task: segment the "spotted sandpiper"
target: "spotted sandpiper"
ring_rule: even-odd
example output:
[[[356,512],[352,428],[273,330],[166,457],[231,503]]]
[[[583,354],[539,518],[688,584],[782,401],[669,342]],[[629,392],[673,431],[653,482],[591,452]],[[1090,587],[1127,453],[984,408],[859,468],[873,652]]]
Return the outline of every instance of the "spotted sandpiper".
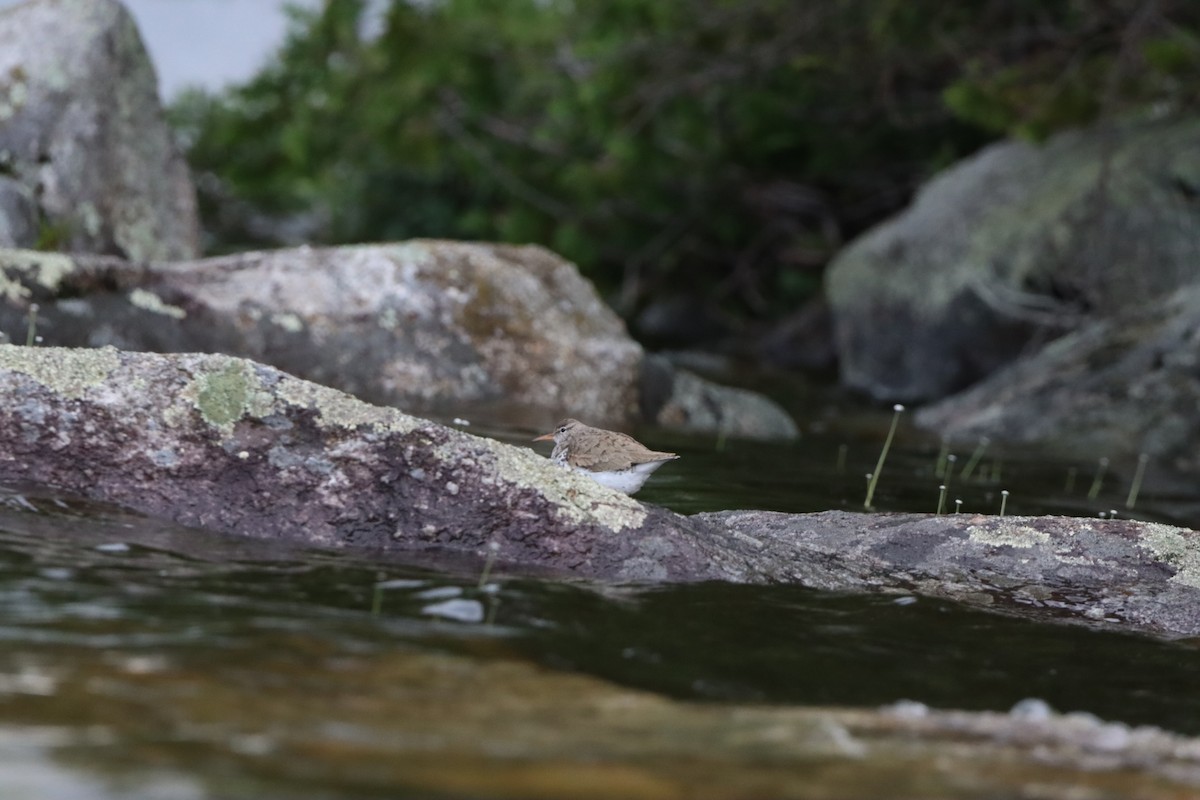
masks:
[[[589,476],[604,486],[632,495],[641,488],[651,473],[668,461],[678,458],[674,453],[652,451],[626,434],[588,426],[574,419],[565,419],[557,425],[553,432],[535,438],[534,441],[554,440],[555,445],[550,458],[555,463]]]

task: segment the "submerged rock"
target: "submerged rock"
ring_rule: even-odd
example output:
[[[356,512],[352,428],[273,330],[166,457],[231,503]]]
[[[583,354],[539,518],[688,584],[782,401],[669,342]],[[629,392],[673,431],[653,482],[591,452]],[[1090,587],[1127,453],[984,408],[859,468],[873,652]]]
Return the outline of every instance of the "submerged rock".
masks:
[[[45,238],[60,249],[119,255],[135,260],[192,258],[199,252],[199,225],[194,188],[187,167],[174,145],[160,104],[155,73],[130,14],[115,0],[30,0],[0,12],[0,168],[36,199],[37,221]],[[0,224],[0,231],[28,225],[28,210],[0,202],[0,213],[13,216]],[[28,235],[11,237],[13,244],[32,245]]]
[[[64,755],[72,770],[95,769],[107,779],[122,776],[121,786],[138,786],[148,760],[178,788],[192,778],[220,797],[307,796],[314,783],[344,796],[392,795],[550,798],[812,798],[993,800],[1003,797],[1175,800],[1200,793],[1200,740],[1146,726],[1132,727],[1083,714],[1029,713],[1030,702],[1009,713],[934,710],[913,702],[861,709],[684,702],[620,687],[586,675],[551,671],[523,662],[385,647],[338,651],[321,640],[266,628],[257,648],[231,647],[216,660],[202,647],[177,648],[160,658],[143,643],[134,657],[120,651],[65,660],[82,646],[71,642],[56,645],[51,694],[37,698],[39,710],[59,721],[47,747]],[[25,674],[47,657],[37,650],[24,656]],[[163,748],[185,731],[188,746]]]
[[[642,365],[641,400],[643,418],[665,428],[695,433],[714,433],[723,436],[780,441],[790,441],[799,437],[799,429],[789,415],[776,403],[757,392],[715,384],[658,356],[647,356]]]

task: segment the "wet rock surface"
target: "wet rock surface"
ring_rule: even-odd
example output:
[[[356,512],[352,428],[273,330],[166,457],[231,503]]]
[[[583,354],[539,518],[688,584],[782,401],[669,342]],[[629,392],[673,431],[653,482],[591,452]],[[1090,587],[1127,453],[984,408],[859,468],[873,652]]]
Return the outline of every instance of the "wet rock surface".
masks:
[[[3,108],[0,141],[5,173],[36,199],[36,220],[53,248],[123,256],[135,260],[195,257],[199,251],[199,226],[194,188],[185,163],[176,150],[158,98],[157,79],[134,22],[124,7],[114,1],[33,0],[0,11],[0,104]],[[28,208],[3,202],[0,211],[10,216],[0,230],[22,230],[21,236],[7,235],[12,244],[30,245]]]
[[[76,721],[48,744],[74,768],[138,776],[148,763],[202,780],[215,797],[258,797],[279,794],[282,776],[306,796],[325,782],[362,795],[389,792],[498,798],[887,798],[910,798],[1085,797],[1097,800],[1175,800],[1200,791],[1200,741],[1153,728],[1105,722],[1087,714],[1058,714],[1033,702],[1008,714],[932,710],[914,702],[873,709],[744,706],[679,702],[576,674],[557,673],[517,661],[475,659],[389,647],[384,653],[346,653],[298,635],[263,633],[270,656],[231,649],[216,667],[193,663],[188,648],[169,662],[142,664],[133,658],[78,659],[71,668],[57,667],[53,697],[38,698],[44,714]],[[0,709],[19,713],[22,703],[6,696]],[[35,664],[52,654],[35,651],[25,661]],[[187,748],[161,745],[186,740]]]
[[[1154,523],[1067,517],[1008,517],[967,515],[863,514],[835,511],[812,514],[787,514],[757,511],[730,511],[692,516],[693,522],[719,532],[722,566],[733,580],[797,583],[814,588],[838,591],[913,592],[1046,621],[1065,621],[1136,630],[1174,637],[1200,635],[1200,532]]]

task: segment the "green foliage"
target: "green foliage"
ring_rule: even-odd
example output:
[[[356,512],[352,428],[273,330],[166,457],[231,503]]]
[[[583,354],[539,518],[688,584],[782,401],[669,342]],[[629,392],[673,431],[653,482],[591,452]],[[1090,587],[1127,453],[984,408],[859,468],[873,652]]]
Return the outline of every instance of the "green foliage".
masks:
[[[69,224],[64,220],[56,223],[41,219],[38,225],[37,238],[33,249],[40,251],[59,251],[66,247],[71,232]]]
[[[821,266],[843,241],[897,208],[931,171],[1003,133],[1037,137],[1141,102],[1194,100],[1200,71],[1199,24],[1191,4],[1126,0],[995,0],[956,4],[933,0],[853,0],[800,4],[787,0],[610,0],[586,3],[569,0],[392,0],[367,34],[365,0],[340,0],[313,12],[294,11],[288,39],[274,61],[253,80],[218,96],[186,94],[170,109],[202,188],[202,209],[217,250],[302,238],[339,243],[427,236],[543,243],[574,260],[600,285],[627,300],[626,311],[663,291],[695,293],[744,313],[771,314],[814,292]]]

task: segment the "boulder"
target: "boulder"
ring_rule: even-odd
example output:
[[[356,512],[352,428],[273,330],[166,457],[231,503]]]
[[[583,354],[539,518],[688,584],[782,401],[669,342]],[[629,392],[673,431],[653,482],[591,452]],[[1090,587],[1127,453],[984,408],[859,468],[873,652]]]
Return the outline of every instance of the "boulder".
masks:
[[[662,356],[647,356],[642,364],[641,397],[643,419],[665,428],[692,433],[777,441],[790,441],[799,437],[799,430],[793,420],[778,404],[757,392],[715,384],[686,369],[679,368]]]
[[[1133,463],[1141,453],[1194,481],[1200,474],[1200,383],[1195,379],[1200,366],[1200,286],[1183,287],[1161,303],[1132,307],[1124,313],[1084,326],[1032,355],[1013,364],[966,391],[917,412],[916,422],[951,439],[974,439],[985,435],[997,441],[1039,443],[1109,458],[1112,463]]]
[[[668,544],[662,533],[690,528],[686,519],[642,504],[550,462],[532,451],[480,438],[368,403],[249,361],[221,355],[167,355],[121,352],[112,348],[74,349],[0,346],[0,482],[45,485],[193,526],[260,537],[290,539],[322,546],[352,545],[405,550],[498,548],[503,559],[619,579],[688,579],[704,575],[709,561],[703,539],[691,532]]]
[[[194,189],[185,163],[174,145],[160,105],[156,77],[131,16],[116,0],[32,0],[0,11],[0,169],[35,197],[41,225],[59,249],[118,255],[134,260],[189,258],[199,254],[199,227]],[[11,218],[0,224],[0,230],[19,224]],[[0,213],[9,213],[9,204],[0,201]],[[28,236],[12,242],[29,246]]]
[[[940,398],[961,389],[1028,352],[1090,320],[1150,301],[1196,280],[1196,264],[1200,262],[1200,207],[1194,202],[1200,183],[1200,118],[1134,122],[1061,134],[1042,144],[1009,141],[988,148],[937,176],[920,190],[909,209],[854,241],[831,264],[826,281],[844,383],[880,399],[914,402]]]
[[[172,355],[0,345],[0,483],[45,486],[210,530],[329,547],[367,547],[384,554],[448,553],[480,554],[492,546],[508,571],[544,571],[614,582],[706,581],[789,583],[836,591],[915,592],[1038,619],[1141,631],[1171,637],[1200,636],[1200,533],[1164,525],[1123,520],[898,514],[727,512],[683,516],[638,502],[533,453],[360,401],[247,360],[215,355]]]
[[[38,330],[47,344],[177,352],[221,352],[249,357],[377,403],[391,404],[448,419],[456,415],[542,430],[567,415],[604,427],[628,427],[637,421],[643,351],[575,266],[542,248],[426,240],[394,244],[331,248],[299,248],[148,266],[89,256],[68,257],[19,251],[0,251],[0,313],[0,329],[23,338],[28,301],[39,302]],[[703,410],[662,416],[662,424],[734,435],[784,437],[795,434],[794,424],[776,404],[749,392],[725,389],[690,376],[681,378],[676,406],[703,395]]]

